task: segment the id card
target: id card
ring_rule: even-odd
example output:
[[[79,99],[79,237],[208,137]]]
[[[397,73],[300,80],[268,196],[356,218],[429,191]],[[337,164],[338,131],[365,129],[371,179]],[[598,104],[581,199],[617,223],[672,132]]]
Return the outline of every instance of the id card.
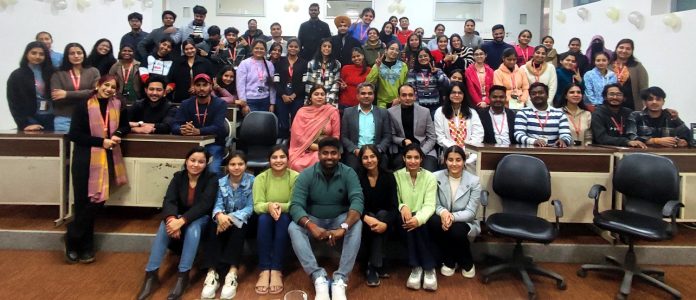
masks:
[[[48,102],[45,100],[41,100],[39,103],[39,111],[47,111],[48,109]]]

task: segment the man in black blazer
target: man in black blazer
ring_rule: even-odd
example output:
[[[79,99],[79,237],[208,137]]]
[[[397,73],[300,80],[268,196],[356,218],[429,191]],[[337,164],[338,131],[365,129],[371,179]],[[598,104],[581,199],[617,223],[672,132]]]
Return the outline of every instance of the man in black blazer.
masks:
[[[337,35],[331,36],[332,52],[332,57],[340,62],[342,66],[353,64],[352,61],[352,56],[353,48],[362,47],[362,44],[357,40],[347,33],[352,21],[346,16],[337,16],[334,21],[337,28]]]
[[[375,95],[375,85],[366,82],[358,85],[358,95],[359,105],[347,108],[344,111],[341,124],[341,141],[345,152],[343,156],[344,163],[357,171],[361,161],[358,155],[360,147],[367,144],[374,144],[380,152],[381,157],[380,161],[386,168],[386,155],[391,139],[391,122],[387,110],[380,108],[373,104]],[[370,127],[361,131],[360,124],[361,118],[364,123],[373,125],[374,129]]]
[[[515,112],[505,107],[506,95],[506,87],[498,85],[493,85],[489,92],[490,105],[489,108],[477,111],[484,129],[484,136],[483,143],[502,145],[508,145],[517,143],[514,137],[514,126]]]

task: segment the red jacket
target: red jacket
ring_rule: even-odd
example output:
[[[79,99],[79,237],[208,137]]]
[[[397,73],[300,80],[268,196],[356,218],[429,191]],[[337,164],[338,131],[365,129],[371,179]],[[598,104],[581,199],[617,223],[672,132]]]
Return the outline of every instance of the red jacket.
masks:
[[[371,69],[370,67],[367,67],[365,72],[361,74],[363,68],[352,64],[343,66],[340,72],[340,77],[343,82],[348,86],[340,92],[339,97],[339,104],[344,105],[349,107],[357,105],[359,102],[357,96],[357,86],[361,83],[365,82],[367,76]]]
[[[484,64],[485,72],[485,82],[484,86],[486,94],[485,101],[482,96],[481,85],[477,73],[476,64],[471,64],[465,71],[465,80],[467,88],[471,101],[472,105],[477,107],[478,103],[483,102],[490,105],[490,101],[488,96],[490,89],[493,84],[494,70],[488,66],[489,65]]]

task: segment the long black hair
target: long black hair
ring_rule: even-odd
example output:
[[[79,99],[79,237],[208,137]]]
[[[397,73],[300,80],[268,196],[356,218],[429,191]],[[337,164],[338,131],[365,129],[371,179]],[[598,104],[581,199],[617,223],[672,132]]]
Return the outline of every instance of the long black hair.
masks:
[[[328,43],[331,45],[333,50],[333,46],[331,42],[331,38],[325,38],[321,40],[321,41],[318,48],[317,49],[314,56],[314,60],[313,69],[318,69],[321,65],[321,64],[324,60],[323,54],[322,54],[321,50],[322,46],[324,43]],[[327,64],[327,69],[333,69],[337,62],[337,60],[332,57],[329,53]]]
[[[584,95],[584,89],[580,84],[573,82],[571,82],[562,92],[561,97],[559,101],[559,107],[562,107],[561,108],[566,106],[568,102],[567,97],[567,95],[571,88],[576,87],[580,88],[581,95]],[[579,109],[587,110],[585,103],[581,100],[578,104]]]
[[[463,94],[463,100],[460,108],[460,112],[466,119],[470,119],[472,115],[469,108],[471,107],[468,95],[467,94],[465,84],[462,82],[455,81],[449,83],[451,84],[447,87],[442,108],[442,112],[447,119],[451,119],[454,115],[452,104],[450,97],[452,91],[454,87],[459,87],[459,88]]]
[[[352,55],[352,52],[356,52],[360,53],[363,57],[363,63],[361,67],[361,70],[360,75],[362,75],[366,73],[367,71],[367,65],[365,52],[363,48],[361,47],[354,47],[351,53]]]
[[[114,54],[114,49],[113,45],[111,41],[105,38],[100,38],[102,39],[98,39],[91,50],[90,54],[86,57],[86,61],[88,65],[95,67],[99,70],[101,75],[107,74],[111,67],[116,61]],[[108,42],[110,49],[108,53],[101,55],[97,50],[98,46],[104,42]]]
[[[236,86],[236,71],[232,65],[225,65],[218,73],[214,81],[218,84],[217,85],[225,89],[233,95],[237,95]],[[233,72],[234,76],[234,80],[232,84],[228,85],[225,84],[222,80],[223,75],[229,71]]]
[[[61,65],[59,69],[62,71],[68,71],[72,69],[73,67],[72,63],[70,63],[69,58],[69,52],[70,48],[76,47],[80,49],[83,53],[84,56],[83,61],[81,64],[82,68],[86,68],[90,66],[87,62],[87,53],[86,53],[84,48],[81,44],[73,42],[74,43],[69,43],[65,46],[63,59]]]
[[[32,49],[39,48],[44,52],[44,60],[39,66],[41,72],[42,78],[46,87],[45,90],[48,93],[50,90],[50,79],[55,70],[52,64],[49,51],[45,44],[37,41],[32,42],[28,43],[20,60],[20,68],[29,68],[29,63],[27,57],[28,54]]]

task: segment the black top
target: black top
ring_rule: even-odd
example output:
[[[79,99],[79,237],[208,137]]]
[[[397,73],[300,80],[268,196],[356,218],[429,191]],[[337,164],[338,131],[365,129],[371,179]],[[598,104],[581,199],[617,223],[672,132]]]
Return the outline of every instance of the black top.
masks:
[[[218,186],[216,174],[211,173],[206,170],[199,177],[195,188],[193,205],[189,207],[187,204],[189,183],[189,178],[185,170],[179,171],[175,173],[168,187],[163,201],[162,212],[164,219],[171,216],[183,216],[188,224],[201,217],[212,213],[212,209],[215,203],[218,189]]]
[[[341,66],[352,65],[352,50],[356,47],[360,48],[362,47],[361,43],[350,35],[346,33],[344,36],[336,35],[331,37],[332,51],[331,56],[340,62]]]
[[[92,136],[90,129],[89,118],[87,106],[87,101],[81,101],[75,108],[71,121],[70,130],[68,134],[69,138],[78,146],[83,147],[102,147],[104,138]],[[108,132],[107,137],[115,136],[122,137],[130,132],[130,127],[128,123],[128,116],[123,102],[120,111],[119,126],[115,132]],[[107,99],[99,99],[100,110],[103,118],[107,107]]]
[[[290,95],[289,91],[287,89],[287,83],[291,81],[292,92],[296,94],[296,99],[305,99],[305,84],[303,81],[303,76],[307,71],[308,62],[301,57],[298,57],[297,61],[294,63],[292,68],[293,72],[292,78],[290,78],[289,69],[290,64],[287,57],[281,57],[279,61],[274,66],[275,70],[279,77],[279,82],[276,83],[276,90],[279,95],[281,94]]]
[[[174,103],[181,103],[182,101],[191,97],[189,90],[192,78],[199,74],[204,73],[212,78],[215,76],[212,64],[207,59],[197,56],[195,58],[192,66],[190,68],[187,61],[187,57],[183,56],[176,60],[175,60],[168,74],[168,83],[175,83],[174,95],[172,101]]]
[[[591,125],[591,129],[593,133],[593,143],[603,145],[628,146],[628,142],[637,139],[636,132],[636,127],[635,120],[630,118],[631,110],[625,107],[621,107],[618,113],[612,112],[607,105],[599,105],[592,114]]]
[[[174,119],[176,112],[176,107],[170,103],[167,99],[163,98],[156,102],[153,102],[148,99],[142,99],[135,102],[129,109],[129,113],[128,113],[130,122],[137,122],[142,121],[145,123],[155,123],[155,134],[168,134],[172,131],[170,125]]]
[[[389,219],[387,223],[395,222],[398,210],[398,202],[396,190],[396,183],[395,178],[391,172],[381,169],[380,169],[378,177],[374,188],[371,186],[366,171],[361,171],[358,176],[364,196],[364,214],[377,214],[380,210],[384,210],[388,212]]]
[[[586,55],[585,55],[580,52],[569,53],[575,57],[577,66],[580,72],[580,75],[583,76],[587,72],[592,69],[592,68],[588,59]],[[565,54],[570,52],[568,51],[557,56],[558,61],[558,65],[560,68],[561,62],[560,57],[564,56]]]
[[[494,127],[489,110],[490,109],[483,109],[481,110],[477,110],[481,123],[484,129],[484,136],[483,143],[490,144],[496,144],[495,134]],[[507,120],[506,120],[508,128],[510,141],[511,144],[518,144],[514,136],[514,130],[515,112],[509,109],[504,108],[504,112],[507,116]]]
[[[620,85],[620,89],[624,96],[623,108],[624,107],[628,108],[632,111],[636,110],[635,109],[635,105],[632,88],[631,78],[629,77],[624,83],[623,85]]]
[[[330,37],[331,35],[330,29],[327,23],[320,20],[311,20],[311,19],[301,24],[298,34],[298,38],[302,47],[301,51],[299,55],[308,62],[312,59],[318,48],[322,39]]]
[[[409,140],[414,143],[419,143],[419,140],[415,137],[414,132],[414,105],[407,106],[401,105],[401,112],[402,124],[404,131],[404,138]]]
[[[11,73],[7,82],[7,98],[10,111],[18,129],[23,130],[26,126],[31,125],[29,118],[34,116],[37,110],[37,98],[33,71],[27,67],[20,67]],[[45,90],[50,92],[50,80],[44,80],[46,86]]]

